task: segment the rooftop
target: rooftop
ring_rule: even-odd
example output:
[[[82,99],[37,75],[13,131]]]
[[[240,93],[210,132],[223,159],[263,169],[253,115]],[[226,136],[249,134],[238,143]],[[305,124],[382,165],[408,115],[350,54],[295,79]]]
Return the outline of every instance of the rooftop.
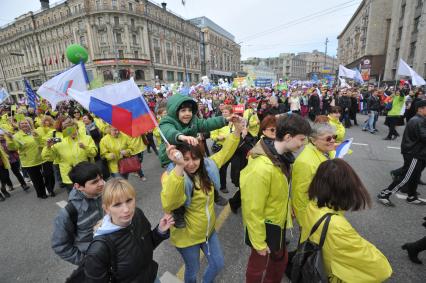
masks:
[[[235,41],[235,36],[230,33],[218,25],[208,18],[203,16],[203,17],[194,18],[189,20],[192,23],[200,28],[209,28],[222,35],[233,41]]]

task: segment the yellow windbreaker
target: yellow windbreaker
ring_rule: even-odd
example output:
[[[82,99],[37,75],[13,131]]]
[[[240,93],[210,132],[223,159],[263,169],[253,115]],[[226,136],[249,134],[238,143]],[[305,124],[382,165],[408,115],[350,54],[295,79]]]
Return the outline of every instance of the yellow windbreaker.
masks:
[[[222,146],[225,140],[218,141],[220,140],[216,139],[220,136],[222,136],[226,138],[231,132],[231,128],[229,125],[225,126],[216,130],[210,132],[210,138],[218,144]]]
[[[128,136],[129,140],[130,155],[135,155],[140,153],[146,150],[147,146],[145,145],[143,141],[142,136],[136,137],[132,137]]]
[[[103,137],[100,142],[100,153],[101,157],[107,160],[110,173],[118,173],[118,162],[120,158],[120,150],[126,150],[127,152],[126,156],[130,156],[131,154],[130,142],[130,138],[126,135],[122,133],[118,133],[120,134],[115,138],[108,134]]]
[[[183,248],[199,244],[206,241],[206,236],[210,237],[214,229],[215,225],[214,198],[214,188],[213,185],[207,196],[202,190],[194,189],[192,198],[189,207],[185,207],[185,219],[186,227],[178,229],[171,227],[171,243],[178,248]],[[174,169],[170,172],[165,172],[162,177],[162,185],[161,200],[164,211],[169,212],[183,206],[186,200],[184,180],[184,176],[177,176]],[[239,138],[234,135],[230,135],[226,140],[221,150],[210,157],[219,168],[231,158],[238,146]],[[196,186],[199,187],[199,180],[195,179]]]
[[[279,167],[273,164],[271,160],[264,151],[259,141],[251,151],[247,166],[241,171],[240,182],[241,197],[243,224],[248,233],[248,236],[254,249],[258,250],[262,250],[267,247],[266,238],[266,223],[279,226],[282,229],[292,227],[291,214],[291,205],[289,201],[289,187],[288,180]]]
[[[292,206],[294,210],[296,218],[300,226],[304,226],[303,223],[303,217],[304,213],[309,201],[308,195],[308,191],[310,184],[313,179],[316,172],[321,163],[327,160],[327,157],[314,146],[313,144],[309,143],[305,147],[301,153],[297,157],[293,166],[292,175]]]
[[[10,140],[7,136],[7,145],[10,150],[18,150],[19,155],[22,167],[31,167],[39,165],[43,163],[41,155],[42,148],[43,146],[41,142],[41,137],[39,136],[35,137],[31,134],[29,135],[25,133],[21,130],[20,130],[13,136],[13,140]]]
[[[97,152],[97,148],[93,140],[90,136],[86,135],[78,135],[76,139],[72,139],[71,137],[67,137],[63,138],[61,142],[55,144],[49,149],[46,145],[43,149],[42,153],[42,157],[46,160],[53,160],[59,164],[60,172],[63,184],[72,184],[72,181],[69,179],[68,174],[72,167],[83,161],[88,161],[92,158],[96,156]],[[80,142],[86,145],[84,149],[79,146]]]
[[[303,216],[305,225],[302,230],[301,242],[306,241],[313,226],[325,213],[338,213],[332,216],[327,232],[322,252],[325,270],[329,276],[329,282],[372,283],[376,283],[383,282],[390,277],[392,273],[392,269],[386,257],[372,244],[359,235],[344,216],[342,211],[337,212],[332,209],[326,207],[318,208],[316,203],[310,201]],[[310,238],[312,242],[319,243],[320,237],[324,223],[324,221]]]
[[[333,125],[336,129],[336,132],[337,138],[336,142],[339,143],[343,142],[345,139],[345,132],[346,132],[345,128],[341,122],[339,121],[340,120],[329,115],[328,117],[329,119],[329,124]]]
[[[248,121],[248,126],[247,124],[248,131],[253,137],[257,137],[259,132],[260,126],[260,122],[256,112],[254,112],[254,110],[249,108],[244,111],[243,117]]]

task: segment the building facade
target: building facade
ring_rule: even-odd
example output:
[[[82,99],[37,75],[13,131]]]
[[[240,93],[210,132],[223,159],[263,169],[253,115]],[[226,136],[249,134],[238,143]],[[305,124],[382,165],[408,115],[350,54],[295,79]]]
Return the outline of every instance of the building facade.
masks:
[[[169,83],[178,81],[199,82],[202,75],[210,71],[210,65],[202,73],[202,33],[199,27],[168,10],[165,3],[160,5],[144,0],[67,0],[49,6],[49,0],[41,0],[42,10],[25,14],[15,19],[15,21],[0,29],[0,83],[13,95],[22,96],[24,91],[23,78],[27,78],[36,89],[43,81],[72,66],[66,57],[65,50],[72,43],[79,43],[89,51],[89,58],[86,64],[89,79],[102,78],[105,84],[134,77],[137,84]],[[218,71],[228,71],[226,61],[216,65]],[[219,49],[228,44],[220,40],[217,44]]]
[[[302,57],[297,54],[293,53],[282,53],[277,57],[267,58],[266,61],[267,66],[274,70],[277,75],[278,79],[299,80],[307,80],[306,73],[306,61]]]
[[[240,49],[241,49],[240,45],[235,42],[235,37],[230,33],[222,28],[207,17],[200,17],[189,20],[194,24],[201,29],[201,58],[203,74],[205,74],[214,81],[217,82],[219,78],[226,78],[229,80],[233,77],[235,77],[237,72],[240,70],[240,62],[241,56]]]
[[[367,81],[371,80],[374,81],[383,80],[386,54],[391,28],[392,4],[393,0],[363,0],[341,33],[338,37],[338,59],[339,63],[349,68],[360,68],[363,79]]]
[[[241,67],[243,72],[247,73],[247,76],[249,76],[253,79],[266,80],[277,81],[277,76],[273,69],[267,66],[266,62],[265,61],[267,60],[259,60],[256,62],[257,60],[246,60],[241,63]]]
[[[338,62],[336,58],[325,54],[326,53],[316,50],[311,51],[313,52],[301,52],[297,54],[306,62],[306,77],[309,79],[315,78],[319,79],[323,78],[327,76],[334,76],[335,72],[338,68]]]
[[[392,81],[398,79],[397,71],[399,59],[403,59],[408,64],[421,76],[426,77],[426,6],[424,0],[393,0],[391,30],[387,52],[384,79],[388,81]]]

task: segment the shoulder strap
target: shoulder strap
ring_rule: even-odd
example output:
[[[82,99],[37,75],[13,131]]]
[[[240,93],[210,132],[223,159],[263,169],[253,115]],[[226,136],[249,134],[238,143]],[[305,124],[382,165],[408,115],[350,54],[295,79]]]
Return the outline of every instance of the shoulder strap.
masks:
[[[308,238],[314,233],[315,233],[315,232],[324,220],[325,219],[329,216],[333,215],[333,213],[327,213],[325,214],[316,222],[312,228]]]
[[[74,226],[74,232],[75,234],[77,230],[78,212],[74,205],[69,201],[65,207],[64,207],[68,214],[71,221]]]
[[[109,282],[116,282],[116,274],[117,268],[116,255],[116,251],[115,246],[111,239],[110,239],[108,235],[103,236],[105,237],[99,237],[95,240],[102,242],[108,247],[110,260],[110,269],[109,271],[111,275],[111,281]]]
[[[331,220],[331,216],[335,214],[328,213],[321,233],[321,237],[320,239],[319,246],[321,249],[325,241],[326,236],[328,229],[329,224]]]

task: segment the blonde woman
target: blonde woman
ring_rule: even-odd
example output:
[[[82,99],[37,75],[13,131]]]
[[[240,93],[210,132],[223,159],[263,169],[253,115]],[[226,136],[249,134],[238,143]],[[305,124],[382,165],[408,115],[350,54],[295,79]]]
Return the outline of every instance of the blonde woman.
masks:
[[[153,259],[153,251],[160,243],[169,237],[169,227],[174,224],[173,218],[169,215],[164,215],[159,224],[153,230],[150,223],[144,214],[141,209],[137,208],[135,203],[136,199],[136,193],[134,187],[124,179],[118,178],[112,179],[105,184],[104,190],[102,196],[102,206],[105,212],[105,215],[99,227],[95,228],[94,239],[87,251],[84,266],[85,274],[87,278],[87,282],[159,282],[157,275],[158,265]],[[114,257],[115,266],[111,266],[111,250]],[[112,267],[113,272],[110,271]]]

